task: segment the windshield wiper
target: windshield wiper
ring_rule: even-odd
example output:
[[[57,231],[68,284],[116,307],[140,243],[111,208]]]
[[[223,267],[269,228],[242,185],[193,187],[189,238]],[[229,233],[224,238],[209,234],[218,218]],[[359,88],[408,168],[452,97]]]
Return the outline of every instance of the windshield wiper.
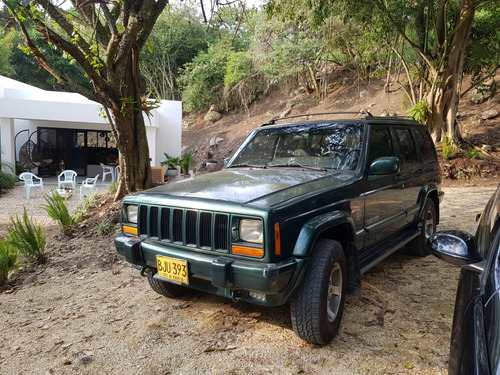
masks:
[[[303,168],[312,170],[323,171],[327,171],[332,168],[323,167],[319,167],[307,165],[304,165],[296,163],[290,163],[286,164],[273,164],[268,166],[271,167],[286,167],[299,168]]]
[[[245,167],[254,168],[258,168],[265,169],[268,167],[265,165],[257,165],[245,163],[238,163],[240,164],[231,165],[226,168],[230,168]]]

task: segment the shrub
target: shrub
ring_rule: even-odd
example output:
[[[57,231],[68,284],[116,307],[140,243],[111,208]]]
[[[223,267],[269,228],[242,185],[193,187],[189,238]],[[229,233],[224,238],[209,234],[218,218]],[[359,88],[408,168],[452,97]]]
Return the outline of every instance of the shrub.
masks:
[[[72,217],[73,221],[73,224],[76,224],[82,221],[85,215],[87,215],[88,211],[96,206],[96,203],[98,195],[95,193],[91,195],[86,197],[85,198],[84,203],[78,207],[78,208]],[[116,182],[112,181],[111,185],[115,184],[115,192],[116,190]],[[108,185],[108,190],[110,190],[111,191],[109,186]]]
[[[12,167],[9,166],[5,164],[0,163],[0,192],[4,190],[12,189],[14,187],[15,183],[18,179],[19,178],[15,175],[10,173],[5,172],[2,167],[6,167],[12,171]]]
[[[105,235],[111,232],[112,231],[114,226],[111,220],[107,219],[106,219],[94,226],[93,231],[96,234],[101,235]]]
[[[118,189],[118,182],[114,181],[112,181],[107,187],[107,191],[111,193],[115,193]],[[95,197],[94,200],[95,202]]]
[[[425,101],[421,101],[417,103],[409,110],[410,117],[411,115],[415,120],[419,122],[424,123],[429,115],[433,113],[432,112],[430,108],[428,103]]]
[[[480,151],[473,147],[466,149],[464,152],[467,158],[472,159],[470,160],[475,160],[479,159],[480,160],[484,159],[484,157],[481,153]]]
[[[43,263],[46,259],[45,247],[46,243],[46,238],[45,233],[40,225],[36,225],[34,221],[29,218],[25,206],[24,208],[23,214],[20,219],[18,216],[10,218],[10,223],[7,228],[9,232],[8,241],[18,252],[24,256],[30,261],[38,263]]]
[[[443,154],[444,159],[450,159],[452,156],[454,152],[454,148],[451,142],[451,139],[444,135],[442,144]]]
[[[0,285],[4,284],[8,279],[8,277],[11,271],[18,268],[18,263],[17,261],[18,257],[16,249],[8,242],[0,239]]]
[[[49,195],[44,195],[44,198],[47,203],[41,206],[53,220],[58,221],[64,233],[68,234],[72,226],[76,224],[75,219],[70,215],[66,204],[63,198],[58,194],[53,194]]]

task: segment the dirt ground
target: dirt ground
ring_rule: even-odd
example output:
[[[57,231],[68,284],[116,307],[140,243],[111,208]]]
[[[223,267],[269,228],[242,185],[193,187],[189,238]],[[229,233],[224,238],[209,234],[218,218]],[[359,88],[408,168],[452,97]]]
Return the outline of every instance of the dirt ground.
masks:
[[[193,291],[179,299],[169,299],[154,293],[137,271],[116,254],[112,241],[113,235],[99,236],[89,231],[65,238],[54,223],[46,227],[49,240],[48,246],[50,257],[46,264],[21,270],[11,284],[0,295],[0,326],[2,333],[0,344],[0,374],[330,374],[446,374],[450,331],[457,280],[459,269],[448,265],[434,257],[413,258],[400,251],[363,275],[362,298],[347,298],[345,313],[340,331],[331,344],[321,347],[311,345],[297,338],[292,331],[288,307],[264,308],[241,302],[237,303],[215,296]],[[439,230],[455,228],[475,232],[475,215],[481,211],[495,186],[469,186],[465,187],[446,187]]]
[[[49,258],[45,265],[25,267],[17,271],[6,286],[0,289],[0,375],[25,374],[250,374],[446,374],[452,314],[459,270],[433,257],[413,258],[399,251],[363,275],[361,298],[347,298],[343,320],[339,333],[329,345],[322,347],[311,345],[297,338],[292,331],[288,306],[265,308],[194,291],[179,299],[168,299],[153,292],[144,278],[117,254],[113,244],[114,233],[102,236],[93,231],[94,226],[108,217],[116,219],[119,205],[107,197],[70,237],[64,236],[55,223],[42,217],[39,210],[31,214],[43,223],[47,234]],[[288,110],[289,114],[368,109],[376,115],[386,111],[401,113],[400,95],[396,92],[387,94],[376,82],[365,90],[348,88],[338,96],[336,81],[332,80],[331,92],[336,94],[319,101],[310,94],[272,95],[261,99],[246,112],[224,113],[223,119],[214,124],[203,121],[203,114],[187,117],[183,137],[184,150],[193,152],[196,162],[193,169],[195,174],[208,172],[207,160],[216,160],[218,168],[250,131],[272,117]],[[500,107],[497,99],[476,107],[465,100],[459,118],[464,139],[479,146],[489,144],[485,160],[469,160],[459,156],[442,162],[444,198],[438,230],[461,229],[473,233],[476,227],[475,218],[499,184],[499,119],[480,120],[481,111]],[[18,212],[20,204],[15,191],[0,196],[0,228],[5,225],[8,213]]]

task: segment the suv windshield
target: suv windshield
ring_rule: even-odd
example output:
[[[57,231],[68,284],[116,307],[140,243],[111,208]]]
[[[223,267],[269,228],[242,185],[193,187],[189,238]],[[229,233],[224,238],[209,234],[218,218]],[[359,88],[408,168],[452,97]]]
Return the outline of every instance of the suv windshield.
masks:
[[[257,130],[234,158],[228,167],[291,167],[312,167],[325,169],[356,170],[362,142],[363,126],[359,124],[341,124],[337,123],[321,124],[316,123],[289,127],[282,127],[264,128]]]

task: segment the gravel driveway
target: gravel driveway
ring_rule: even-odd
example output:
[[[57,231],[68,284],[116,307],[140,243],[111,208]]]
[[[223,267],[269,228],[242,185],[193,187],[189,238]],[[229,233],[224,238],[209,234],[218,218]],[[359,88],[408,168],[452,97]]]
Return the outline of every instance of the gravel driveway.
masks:
[[[194,291],[179,299],[168,299],[154,293],[142,277],[115,253],[111,238],[87,235],[68,239],[59,234],[56,227],[52,224],[46,228],[51,233],[50,250],[51,257],[48,264],[25,271],[22,285],[0,294],[0,326],[3,338],[0,342],[0,374],[13,374],[279,374],[446,374],[449,340],[456,286],[459,270],[433,257],[413,258],[399,251],[363,275],[362,298],[347,298],[344,318],[338,335],[329,345],[318,347],[298,339],[292,331],[288,307],[264,308],[244,303],[235,303],[219,297]],[[444,188],[446,194],[441,209],[441,230],[454,228],[475,232],[475,215],[481,211],[495,187]],[[18,198],[10,202],[9,197],[3,196],[0,201],[5,211],[17,210],[26,199]]]

